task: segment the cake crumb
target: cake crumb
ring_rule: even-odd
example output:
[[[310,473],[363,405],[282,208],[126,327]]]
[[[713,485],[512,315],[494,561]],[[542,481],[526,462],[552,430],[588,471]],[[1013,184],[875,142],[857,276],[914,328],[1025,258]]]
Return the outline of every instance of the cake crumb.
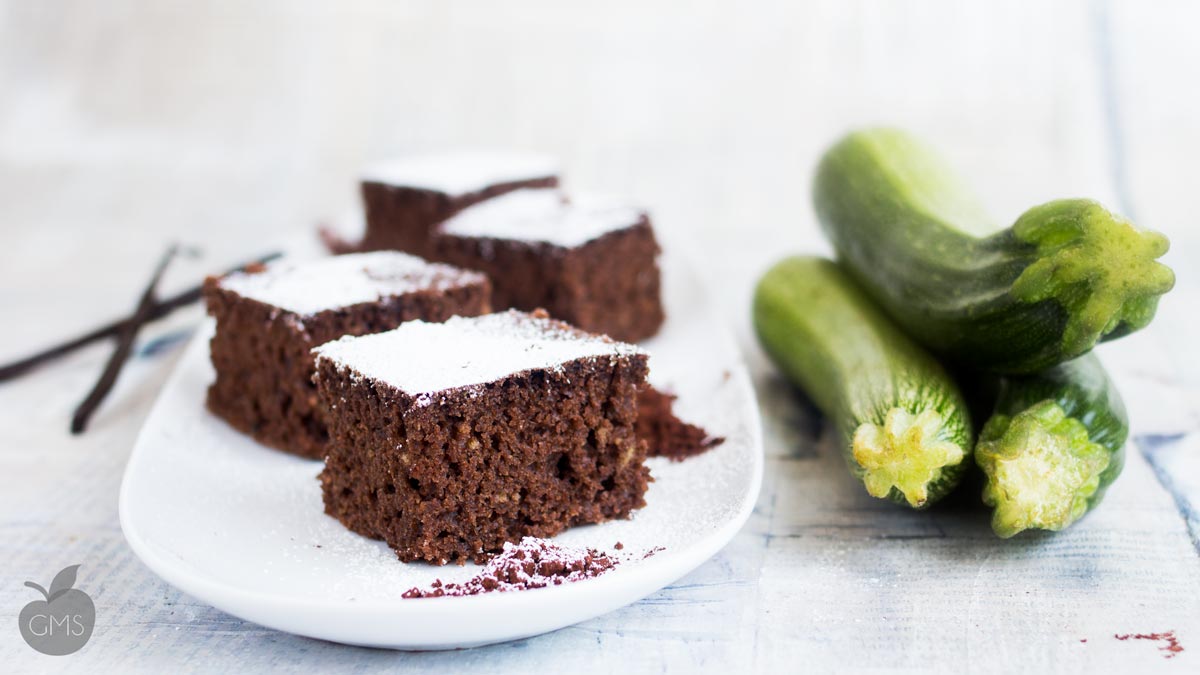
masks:
[[[647,442],[647,455],[651,457],[659,456],[668,458],[672,461],[682,461],[702,453],[724,442],[724,438],[711,436],[705,429],[682,420],[674,414],[673,407],[677,396],[658,389],[651,385],[646,385],[638,394],[638,417],[636,423],[636,435]]]
[[[614,548],[619,551],[624,550],[624,544],[619,541],[615,544]]]
[[[566,547],[542,538],[524,537],[518,544],[506,543],[502,552],[491,558],[479,574],[461,583],[448,583],[436,578],[427,589],[412,588],[402,594],[402,598],[455,597],[477,595],[482,593],[519,591],[578,581],[599,576],[609,571],[620,563],[620,559],[595,549]]]

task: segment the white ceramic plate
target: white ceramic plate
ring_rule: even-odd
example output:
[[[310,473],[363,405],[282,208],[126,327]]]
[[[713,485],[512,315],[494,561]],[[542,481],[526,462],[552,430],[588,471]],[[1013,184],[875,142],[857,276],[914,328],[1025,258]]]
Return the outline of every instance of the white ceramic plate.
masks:
[[[643,344],[651,352],[651,380],[679,394],[676,412],[728,440],[701,456],[679,463],[654,458],[648,462],[655,480],[646,495],[647,506],[628,520],[572,529],[555,538],[559,543],[611,551],[619,541],[628,560],[597,578],[540,589],[462,597],[403,599],[400,594],[413,586],[426,587],[435,579],[462,581],[480,571],[476,565],[439,567],[401,563],[385,545],[353,534],[323,512],[317,476],[322,464],[268,449],[229,428],[204,408],[205,389],[212,378],[207,342],[213,328],[207,323],[187,349],[143,427],[126,470],[120,496],[120,522],[130,546],[148,567],[177,588],[226,612],[264,626],[311,637],[352,644],[407,649],[438,649],[467,647],[529,637],[592,618],[634,602],[670,584],[707,560],[731,539],[747,519],[759,491],[763,464],[760,422],[750,379],[731,337],[714,316],[699,282],[666,258],[664,269],[669,320],[661,334]],[[663,549],[645,560],[638,553],[657,547]]]

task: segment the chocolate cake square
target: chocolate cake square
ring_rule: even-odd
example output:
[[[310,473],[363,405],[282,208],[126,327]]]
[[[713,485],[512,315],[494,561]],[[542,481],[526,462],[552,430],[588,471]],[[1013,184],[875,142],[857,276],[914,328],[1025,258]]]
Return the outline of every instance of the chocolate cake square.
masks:
[[[441,224],[434,233],[432,258],[488,274],[493,284],[493,307],[526,310],[543,307],[554,317],[586,330],[633,343],[657,333],[665,317],[660,298],[660,272],[657,262],[659,248],[647,214],[642,210],[595,198],[569,199],[555,189],[521,189],[468,208]]]
[[[310,458],[323,458],[328,437],[324,410],[317,405],[312,348],[346,335],[359,335],[390,330],[409,320],[442,321],[456,315],[472,316],[489,312],[490,285],[484,274],[426,261],[397,251],[338,256],[304,263],[280,262],[253,273],[241,273],[205,280],[204,295],[208,311],[216,320],[216,330],[211,342],[211,360],[217,375],[207,394],[208,408],[235,428],[272,447]]]
[[[362,250],[400,250],[430,258],[430,237],[435,226],[464,208],[487,199],[524,187],[552,187],[558,184],[558,164],[552,157],[534,154],[486,152],[459,152],[404,157],[372,164],[362,172],[361,190],[366,212],[366,230],[361,246]]]
[[[326,512],[357,533],[385,541],[403,561],[452,562],[479,561],[526,536],[548,537],[570,526],[626,517],[642,506],[649,478],[644,443],[636,437],[637,393],[647,375],[647,355],[636,347],[581,331],[545,316],[512,311],[473,318],[454,318],[440,324],[411,321],[392,331],[361,337],[349,337],[317,347],[317,392],[331,412],[329,453],[321,477]]]

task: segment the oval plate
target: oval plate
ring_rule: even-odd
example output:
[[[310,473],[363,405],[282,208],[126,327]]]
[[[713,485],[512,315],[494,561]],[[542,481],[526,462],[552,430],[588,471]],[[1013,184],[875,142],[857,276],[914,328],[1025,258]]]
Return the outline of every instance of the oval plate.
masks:
[[[680,463],[658,458],[648,460],[654,479],[643,507],[631,519],[571,529],[553,539],[561,544],[610,551],[626,560],[601,577],[539,589],[464,597],[403,599],[402,592],[437,580],[463,581],[480,571],[476,565],[438,567],[400,562],[384,544],[355,535],[324,514],[317,476],[322,465],[260,446],[210,414],[204,406],[206,389],[213,376],[208,356],[211,321],[198,332],[160,395],[137,440],[120,489],[120,520],[128,544],[151,570],[181,591],[237,617],[274,629],[342,643],[402,649],[442,649],[468,647],[529,637],[587,620],[636,601],[672,583],[706,561],[734,537],[751,512],[760,487],[763,463],[760,421],[750,378],[732,339],[715,316],[698,279],[663,256],[668,321],[660,335],[642,344],[651,354],[651,381],[679,395],[675,412],[727,440],[704,454]]]

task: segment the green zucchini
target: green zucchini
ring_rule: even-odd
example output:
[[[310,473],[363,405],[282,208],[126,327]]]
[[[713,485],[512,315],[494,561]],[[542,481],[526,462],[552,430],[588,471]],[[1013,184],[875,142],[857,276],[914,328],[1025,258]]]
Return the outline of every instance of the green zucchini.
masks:
[[[1000,378],[994,413],[985,424],[975,451],[975,461],[987,477],[982,500],[993,509],[992,529],[1001,537],[1010,537],[1026,529],[1063,530],[1097,505],[1124,465],[1124,445],[1128,435],[1128,422],[1122,400],[1098,359],[1090,354],[1031,376],[1008,376]]]
[[[894,129],[872,129],[851,133],[826,152],[818,167],[812,192],[818,219],[847,270],[903,329],[929,349],[952,360],[995,372],[1031,373],[1086,353],[1099,341],[1116,338],[1145,327],[1152,320],[1160,296],[1173,288],[1174,273],[1156,260],[1169,249],[1164,235],[1139,229],[1089,199],[1056,200],[1027,210],[1010,228],[996,228],[958,178],[933,151],[908,134]]]
[[[972,429],[963,397],[952,379],[936,361],[901,332],[833,261],[816,258],[794,257],[779,262],[766,273],[757,286],[753,304],[753,321],[760,341],[769,356],[792,382],[802,388],[837,428],[848,465],[872,496],[889,499],[916,508],[925,508],[950,492],[961,479],[973,448]]]

